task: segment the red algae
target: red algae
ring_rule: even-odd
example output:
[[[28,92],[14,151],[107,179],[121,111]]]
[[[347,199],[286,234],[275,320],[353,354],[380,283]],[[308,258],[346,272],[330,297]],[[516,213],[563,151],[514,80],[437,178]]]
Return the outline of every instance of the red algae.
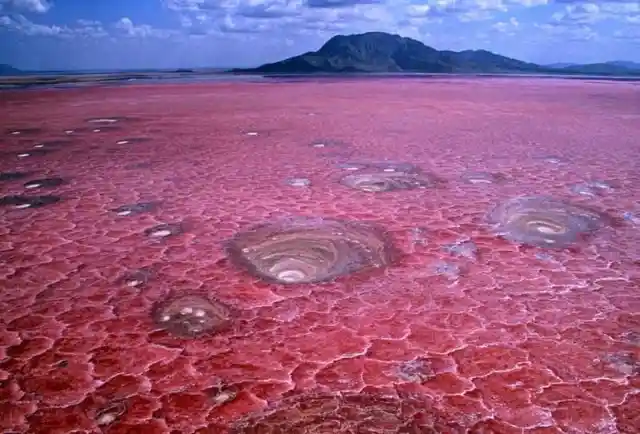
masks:
[[[0,109],[5,115],[0,177],[5,206],[0,207],[0,413],[0,432],[37,434],[154,433],[330,433],[353,432],[479,434],[637,434],[640,430],[639,359],[638,227],[637,114],[640,87],[625,83],[519,79],[421,79],[269,83],[222,83],[110,86],[63,90],[2,91]],[[447,180],[447,189],[406,188],[385,194],[367,194],[338,183],[343,176],[373,173],[412,178],[437,173]],[[544,251],[488,233],[486,211],[521,195],[550,197],[561,206],[517,206],[494,223],[529,234],[542,243],[569,246]],[[292,286],[259,271],[244,259],[256,260],[260,270],[284,271]],[[291,233],[290,215],[302,221]],[[610,224],[608,216],[620,216],[620,225]]]
[[[403,433],[438,434],[442,433],[461,434],[465,431],[460,426],[442,419],[434,410],[429,408],[427,400],[394,398],[365,393],[341,394],[306,394],[285,399],[273,408],[251,416],[234,424],[229,434],[277,434],[284,433],[293,434],[370,433],[390,434]]]

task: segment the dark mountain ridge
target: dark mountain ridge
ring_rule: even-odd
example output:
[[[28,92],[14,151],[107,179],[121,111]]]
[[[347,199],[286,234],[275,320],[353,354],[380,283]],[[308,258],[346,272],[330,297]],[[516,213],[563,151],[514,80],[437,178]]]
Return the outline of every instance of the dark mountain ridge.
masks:
[[[340,35],[330,38],[319,50],[306,53],[277,62],[265,64],[256,68],[234,69],[229,72],[236,73],[263,74],[310,74],[361,73],[486,73],[577,74],[628,75],[640,75],[640,70],[636,71],[623,65],[619,62],[609,64],[609,67],[586,65],[571,65],[560,67],[544,66],[499,55],[485,50],[441,51],[428,46],[414,39],[381,32],[370,32],[362,34]]]
[[[0,64],[0,76],[10,76],[19,75],[23,72],[22,71],[7,64]]]

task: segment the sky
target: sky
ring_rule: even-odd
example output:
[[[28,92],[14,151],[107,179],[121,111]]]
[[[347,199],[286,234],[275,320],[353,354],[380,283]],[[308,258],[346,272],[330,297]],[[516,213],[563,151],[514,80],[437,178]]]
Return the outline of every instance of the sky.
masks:
[[[0,62],[25,70],[102,70],[159,68],[236,67],[253,66],[316,50],[333,35],[383,31],[416,39],[434,48],[451,50],[484,49],[522,60],[545,64],[559,62],[590,63],[611,60],[640,61],[640,0],[585,1],[581,0],[0,0]]]

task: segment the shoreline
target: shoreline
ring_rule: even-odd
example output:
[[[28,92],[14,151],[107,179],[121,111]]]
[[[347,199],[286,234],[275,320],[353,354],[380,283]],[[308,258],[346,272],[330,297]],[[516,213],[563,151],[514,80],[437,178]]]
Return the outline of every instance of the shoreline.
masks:
[[[57,87],[78,87],[109,84],[154,83],[213,82],[211,81],[228,82],[282,81],[335,80],[406,79],[406,78],[421,79],[459,78],[463,79],[502,78],[527,79],[595,80],[613,82],[640,82],[640,76],[588,75],[499,73],[413,73],[409,72],[395,73],[318,73],[310,74],[290,73],[268,74],[226,71],[206,72],[196,72],[179,72],[101,73],[46,75],[21,75],[0,77],[0,90]]]

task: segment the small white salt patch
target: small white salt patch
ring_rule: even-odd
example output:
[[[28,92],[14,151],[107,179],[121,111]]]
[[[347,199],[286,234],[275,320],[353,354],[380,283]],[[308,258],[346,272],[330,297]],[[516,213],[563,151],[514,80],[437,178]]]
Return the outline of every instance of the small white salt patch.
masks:
[[[30,154],[28,153],[20,153],[22,154],[18,154],[18,158],[25,158],[30,156]]]
[[[303,178],[294,178],[287,180],[287,182],[290,186],[297,187],[307,187],[311,185],[311,181],[309,179]]]
[[[640,214],[635,214],[632,212],[626,212],[622,215],[625,220],[630,222],[635,225],[636,224],[640,224]]]
[[[237,394],[231,391],[221,391],[220,393],[216,395],[213,399],[216,405],[219,406],[231,401],[235,399]]]
[[[34,148],[42,148],[45,146],[42,144],[38,144],[34,145]]]
[[[19,209],[23,209],[28,208],[32,205],[28,203],[24,203],[26,204],[21,204],[15,205],[15,208]]]
[[[277,275],[278,279],[282,281],[289,282],[296,282],[301,280],[305,278],[305,274],[303,272],[296,270],[285,270]]]
[[[538,232],[545,234],[553,234],[557,232],[552,228],[545,226],[538,226],[537,229]],[[553,242],[555,241],[550,241]]]
[[[25,185],[25,188],[30,189],[37,188],[41,186],[41,184],[35,183],[33,184],[29,184]]]
[[[116,143],[116,144],[121,145],[127,144],[130,142],[127,140],[122,140],[117,142]]]
[[[258,133],[256,132],[247,132],[246,135],[251,136],[258,136]]]
[[[97,425],[101,426],[108,425],[112,424],[116,419],[117,418],[116,414],[112,413],[106,413],[99,416],[96,421]]]
[[[125,210],[117,212],[117,215],[124,216],[129,215],[133,212],[130,210]]]
[[[194,311],[194,315],[197,317],[204,317],[206,314],[207,313],[203,310],[201,309],[197,309]]]
[[[156,231],[151,233],[151,236],[156,237],[166,237],[170,235],[171,235],[172,232],[170,230],[164,229],[166,230],[162,230]]]
[[[95,129],[92,131],[96,133],[102,131],[99,129]]]

